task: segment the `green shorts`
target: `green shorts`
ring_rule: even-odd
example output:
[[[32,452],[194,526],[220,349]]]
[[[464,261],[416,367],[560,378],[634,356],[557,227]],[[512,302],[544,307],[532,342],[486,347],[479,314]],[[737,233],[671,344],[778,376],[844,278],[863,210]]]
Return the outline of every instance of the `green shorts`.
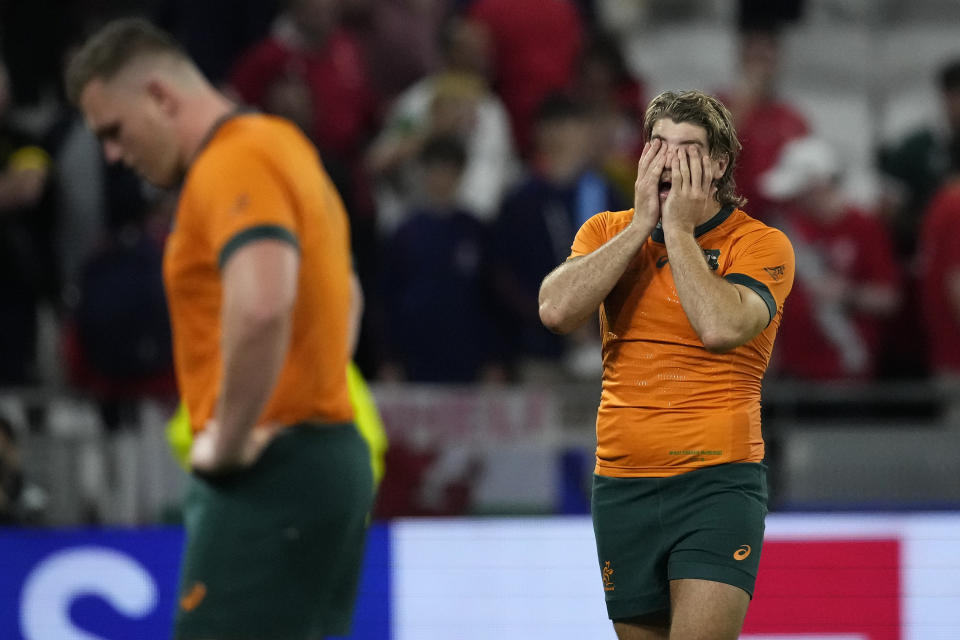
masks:
[[[315,426],[304,424],[291,426],[275,438],[251,468],[222,478],[208,479],[191,475],[184,510],[187,539],[182,568],[174,637],[178,639],[229,638],[233,640],[305,640],[348,634],[363,556],[367,517],[371,509],[374,495],[368,447],[353,424]]]
[[[758,463],[737,463],[709,467],[671,477],[651,478],[626,478],[594,476],[592,495],[592,512],[602,581],[609,618],[616,620],[669,610],[669,581],[679,579],[701,579],[727,583],[742,589],[752,596],[762,545],[767,504],[766,466]]]

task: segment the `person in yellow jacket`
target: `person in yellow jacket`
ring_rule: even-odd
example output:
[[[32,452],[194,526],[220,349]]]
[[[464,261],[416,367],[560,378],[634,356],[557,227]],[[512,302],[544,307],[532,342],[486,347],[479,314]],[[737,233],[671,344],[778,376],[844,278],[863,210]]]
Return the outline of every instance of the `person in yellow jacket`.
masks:
[[[371,465],[375,486],[378,486],[385,472],[385,458],[388,442],[381,418],[371,391],[356,364],[350,361],[347,369],[348,391],[355,414],[354,423],[370,449]],[[181,403],[167,425],[166,434],[172,453],[179,464],[185,469],[189,469],[189,457],[193,436],[187,411],[185,405]]]

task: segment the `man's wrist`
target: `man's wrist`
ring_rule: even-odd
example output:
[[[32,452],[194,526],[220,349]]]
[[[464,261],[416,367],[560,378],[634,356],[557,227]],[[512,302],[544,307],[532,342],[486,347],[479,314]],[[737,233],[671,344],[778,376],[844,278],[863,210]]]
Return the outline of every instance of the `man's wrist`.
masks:
[[[244,442],[244,438],[234,437],[229,437],[230,431],[224,429],[222,423],[212,434],[212,446],[214,457],[218,460],[226,462],[235,461],[239,461],[242,457]]]
[[[662,224],[662,228],[665,239],[669,240],[671,238],[693,237],[694,230],[693,226],[684,225],[675,223]]]
[[[633,239],[642,243],[650,236],[656,226],[656,223],[651,224],[649,223],[641,222],[634,218],[624,231]]]

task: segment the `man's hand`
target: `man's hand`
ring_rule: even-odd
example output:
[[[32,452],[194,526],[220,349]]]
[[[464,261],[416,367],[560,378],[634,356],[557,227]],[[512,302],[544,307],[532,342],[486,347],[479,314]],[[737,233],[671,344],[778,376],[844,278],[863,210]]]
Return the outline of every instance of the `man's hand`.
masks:
[[[216,421],[210,420],[203,431],[196,436],[191,449],[190,458],[191,470],[204,475],[220,475],[244,469],[254,464],[267,446],[279,431],[280,425],[273,423],[252,428],[245,440],[239,443],[229,443],[223,437],[223,432]]]
[[[665,229],[669,227],[674,230],[692,233],[697,225],[708,219],[717,205],[713,198],[716,188],[713,184],[716,165],[708,155],[704,155],[697,145],[687,145],[670,151],[670,157],[672,182],[670,192],[664,204],[662,215],[662,224]]]
[[[630,225],[637,225],[651,231],[656,225],[660,217],[659,186],[662,174],[666,161],[666,146],[659,138],[645,143],[638,165],[638,171],[635,183],[634,215]]]

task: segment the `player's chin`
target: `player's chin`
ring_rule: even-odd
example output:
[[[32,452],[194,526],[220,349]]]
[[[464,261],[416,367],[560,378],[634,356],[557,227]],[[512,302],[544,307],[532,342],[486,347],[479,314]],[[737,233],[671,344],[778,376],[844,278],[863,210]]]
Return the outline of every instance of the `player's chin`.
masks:
[[[182,182],[184,175],[177,166],[143,166],[135,168],[135,171],[148,182],[159,189],[172,189],[178,187]]]

